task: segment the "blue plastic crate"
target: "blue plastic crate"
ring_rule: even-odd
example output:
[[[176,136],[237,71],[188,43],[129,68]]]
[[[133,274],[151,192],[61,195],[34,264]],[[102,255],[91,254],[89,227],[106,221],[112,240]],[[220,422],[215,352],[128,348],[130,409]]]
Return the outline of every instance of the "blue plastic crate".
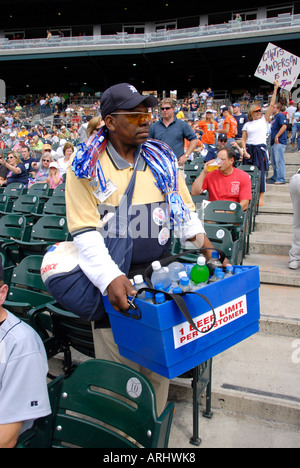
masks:
[[[115,310],[105,297],[105,307],[110,319],[113,334],[121,355],[159,374],[171,379],[206,361],[257,332],[259,328],[260,309],[259,302],[259,268],[255,266],[244,267],[242,272],[218,282],[209,284],[198,291],[209,299],[216,312],[216,322],[214,328],[206,334],[199,333],[189,325],[174,301],[167,301],[161,305],[150,304],[140,299],[136,299],[135,304],[140,308],[140,317],[136,316],[134,310],[131,317],[125,316]],[[190,294],[185,297],[185,301],[192,317],[198,329],[209,329],[213,321],[213,315],[208,304],[197,295]]]

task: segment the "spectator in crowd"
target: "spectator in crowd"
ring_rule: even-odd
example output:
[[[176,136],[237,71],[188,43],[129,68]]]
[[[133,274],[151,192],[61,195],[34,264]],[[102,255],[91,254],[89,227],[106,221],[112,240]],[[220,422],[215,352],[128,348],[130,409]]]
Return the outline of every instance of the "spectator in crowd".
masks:
[[[49,153],[44,153],[42,157],[40,158],[40,162],[38,163],[32,163],[32,167],[34,171],[33,173],[32,171],[32,177],[31,186],[35,183],[46,183],[49,176],[49,168],[50,164],[53,160],[51,154]]]
[[[227,146],[230,146],[230,143],[234,141],[236,137],[237,133],[237,124],[236,119],[232,116],[231,109],[228,107],[224,107],[222,110],[222,114],[224,119],[223,124],[222,132],[226,134],[227,136]]]
[[[5,164],[2,164],[1,162],[3,162],[5,161],[4,157],[3,152],[1,149],[0,151],[0,185],[1,187],[6,185],[6,182],[7,174],[9,171]]]
[[[207,109],[203,118],[199,123],[198,121],[198,128],[202,130],[203,134],[201,138],[202,143],[203,143],[208,150],[211,145],[215,145],[216,137],[216,132],[218,129],[218,125],[216,121],[214,120],[213,116],[213,112],[211,109]]]
[[[20,435],[26,430],[31,428],[35,420],[51,414],[47,385],[48,362],[44,346],[39,336],[34,329],[5,309],[3,305],[8,293],[8,287],[4,280],[4,272],[2,262],[0,258],[0,386],[0,448],[14,448]]]
[[[13,150],[19,145],[19,139],[17,137],[17,133],[14,131],[10,133],[9,138],[5,143],[6,143],[6,147]]]
[[[6,181],[6,186],[12,183],[23,183],[26,188],[28,184],[28,177],[27,172],[24,165],[21,161],[18,151],[12,150],[7,155],[7,161],[0,159],[0,164],[4,165],[8,170]]]
[[[195,98],[193,98],[190,100],[189,107],[190,111],[190,115],[189,116],[190,120],[195,121],[198,117],[198,110],[199,106],[198,103]]]
[[[266,172],[269,167],[269,160],[267,148],[267,133],[269,121],[273,111],[273,107],[276,101],[277,93],[279,86],[278,80],[274,84],[274,89],[270,105],[267,109],[264,115],[262,115],[262,109],[258,106],[254,105],[249,109],[248,116],[248,122],[243,126],[242,141],[242,146],[244,153],[243,160],[243,164],[250,164],[257,166],[261,172],[260,192],[259,199],[259,206],[263,206],[264,202],[264,194],[266,190]]]
[[[291,139],[292,139],[293,135],[293,116],[297,109],[293,100],[290,100],[289,105],[290,106],[286,109],[288,114],[288,129],[287,127],[288,133],[288,138]],[[291,140],[291,142],[293,148],[293,143]],[[295,143],[295,138],[294,141]]]
[[[32,150],[37,151],[41,151],[43,147],[43,143],[38,136],[39,135],[35,135],[32,137],[31,148]]]
[[[46,181],[51,189],[55,189],[56,187],[62,183],[63,179],[61,174],[60,171],[58,163],[56,161],[52,161],[49,165],[49,175]]]
[[[62,125],[60,131],[58,135],[60,139],[61,138],[66,139],[66,140],[70,138],[70,133],[67,129],[65,125]]]
[[[30,149],[28,146],[23,146],[20,151],[21,156],[21,160],[27,172],[28,177],[30,177],[30,174],[32,170],[31,164],[38,161],[38,158],[35,158],[31,156]]]
[[[294,147],[296,138],[297,138],[297,151],[300,151],[300,102],[298,102],[294,112],[293,111],[292,118],[292,130],[291,145],[294,151]]]
[[[174,114],[175,108],[175,103],[173,99],[169,98],[165,98],[161,103],[161,111],[162,115],[161,119],[150,126],[150,137],[167,143],[173,150],[177,157],[179,166],[184,166],[184,164],[189,158],[197,146],[198,140],[196,135],[187,122],[181,119],[177,119]],[[184,142],[186,138],[190,143],[188,147],[184,152]]]
[[[290,180],[289,187],[291,197],[294,211],[293,224],[293,233],[292,244],[291,248],[289,252],[289,261],[288,265],[290,269],[294,270],[299,269],[300,265],[300,169],[297,174],[294,174]]]
[[[28,135],[28,131],[26,129],[25,125],[21,125],[20,130],[18,133],[18,138],[26,137]]]
[[[68,166],[70,162],[70,159],[74,151],[74,147],[72,143],[70,142],[66,142],[63,148],[63,152],[64,156],[57,159],[57,161],[59,169],[60,174],[63,175],[65,174]]]
[[[97,117],[93,117],[88,123],[87,130],[86,129],[87,138],[88,138],[92,135],[97,133],[104,124],[104,123],[101,116],[95,116]]]
[[[235,119],[237,123],[237,132],[235,138],[237,144],[241,146],[242,144],[242,130],[244,125],[248,120],[247,115],[243,112],[241,111],[241,107],[239,103],[234,103],[232,107],[233,107],[233,116]]]
[[[234,167],[235,158],[236,156],[235,152],[232,148],[226,147],[218,152],[218,159],[220,159],[220,164],[219,168],[211,172],[208,171],[209,162],[205,163],[204,167],[201,173],[192,185],[191,194],[193,195],[200,195],[203,191],[207,190],[209,194],[209,201],[220,200],[231,200],[241,204],[244,211],[248,209],[249,203],[252,198],[251,183],[249,176],[246,172]]]
[[[271,178],[266,183],[273,184],[286,184],[285,175],[285,162],[284,155],[287,143],[287,121],[285,115],[281,111],[282,106],[280,103],[276,103],[273,107],[273,113],[274,119],[271,126],[271,162],[273,169],[273,174]]]
[[[89,121],[93,118],[91,117],[93,116],[89,115],[86,118],[86,122],[81,125],[78,130],[79,137],[79,141],[77,142],[81,143],[85,141],[86,141],[87,137],[87,129]]]

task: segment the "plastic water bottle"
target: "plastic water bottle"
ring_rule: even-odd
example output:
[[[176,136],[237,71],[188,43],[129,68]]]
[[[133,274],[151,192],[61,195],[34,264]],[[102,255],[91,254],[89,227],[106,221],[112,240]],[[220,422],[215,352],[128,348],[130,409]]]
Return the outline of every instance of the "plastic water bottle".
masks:
[[[205,259],[203,256],[199,256],[201,257],[198,257],[197,262],[193,267],[191,271],[191,280],[197,285],[205,283],[207,283],[209,276],[209,270],[205,263]]]
[[[219,271],[219,269],[216,273],[216,281],[220,281],[220,280],[224,279],[225,275],[226,274],[222,271]]]
[[[179,273],[183,271],[185,271],[184,265],[179,262],[173,262],[168,265],[169,273],[172,285],[174,285],[175,288],[177,284],[178,285],[180,279],[179,277]]]
[[[151,276],[151,281],[152,285],[159,283],[163,283],[163,290],[168,291],[171,289],[171,281],[170,277],[169,272],[164,269],[161,265],[159,261],[154,261],[153,263],[152,261],[152,266],[153,272]]]
[[[147,284],[144,282],[143,277],[142,275],[135,275],[133,279],[134,279],[134,286],[133,286],[135,290],[139,291],[139,289],[147,287]],[[145,299],[145,291],[138,296],[141,299]]]
[[[153,303],[151,304],[155,303],[154,294],[149,291],[145,291],[145,298],[144,300],[149,303]]]
[[[156,304],[160,304],[165,302],[165,295],[162,293],[159,293],[155,294],[155,302]]]
[[[219,259],[219,255],[217,251],[212,251],[211,258],[208,260],[207,265],[207,266],[212,274],[213,274],[213,271],[216,267],[221,268],[222,268],[222,265]]]
[[[191,271],[194,265],[193,263],[186,263],[188,264],[184,264],[184,266],[186,273],[189,279],[190,277]]]
[[[222,272],[222,268],[220,267],[216,267],[214,270],[213,274],[209,280],[209,283],[212,283],[216,281],[217,275],[218,272]]]
[[[195,285],[194,284],[189,278],[186,273],[187,272],[180,272],[179,275],[180,280],[179,284],[183,292],[191,291],[193,290]]]
[[[229,265],[227,267],[226,265],[225,278],[230,277],[234,275],[234,270],[233,266]]]

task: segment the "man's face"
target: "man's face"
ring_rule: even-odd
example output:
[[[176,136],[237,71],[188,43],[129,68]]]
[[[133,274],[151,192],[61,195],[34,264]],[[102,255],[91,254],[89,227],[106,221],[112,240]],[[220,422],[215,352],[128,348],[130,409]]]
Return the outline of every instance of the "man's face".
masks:
[[[218,139],[217,145],[219,150],[223,149],[223,147],[224,149],[227,143],[227,139],[220,139],[220,140]]]
[[[151,119],[151,113],[148,113],[148,109],[142,102],[140,105],[128,110],[117,110],[110,115],[113,117],[112,125],[109,129],[114,132],[122,144],[133,146],[137,146],[145,143],[149,136],[149,126]]]
[[[21,155],[24,160],[27,160],[29,157],[29,152],[27,148],[25,147],[26,148],[21,148]]]
[[[233,165],[234,160],[232,158],[228,158],[228,156],[227,151],[219,151],[217,156],[221,161],[219,170],[223,173],[226,173]]]

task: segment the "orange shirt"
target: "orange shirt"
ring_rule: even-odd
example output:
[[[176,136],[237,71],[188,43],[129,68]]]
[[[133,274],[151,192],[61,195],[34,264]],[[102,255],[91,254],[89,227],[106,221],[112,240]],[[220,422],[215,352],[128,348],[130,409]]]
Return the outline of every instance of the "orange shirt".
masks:
[[[215,133],[218,128],[218,125],[216,121],[210,122],[204,121],[206,120],[201,120],[198,124],[198,128],[202,130],[204,132],[201,139],[202,143],[212,145],[216,144],[215,143]]]
[[[237,124],[236,120],[233,116],[229,115],[225,118],[223,125],[223,130],[225,130],[226,123],[227,124],[229,124],[229,130],[227,134],[227,138],[235,138],[235,137],[237,133]]]

